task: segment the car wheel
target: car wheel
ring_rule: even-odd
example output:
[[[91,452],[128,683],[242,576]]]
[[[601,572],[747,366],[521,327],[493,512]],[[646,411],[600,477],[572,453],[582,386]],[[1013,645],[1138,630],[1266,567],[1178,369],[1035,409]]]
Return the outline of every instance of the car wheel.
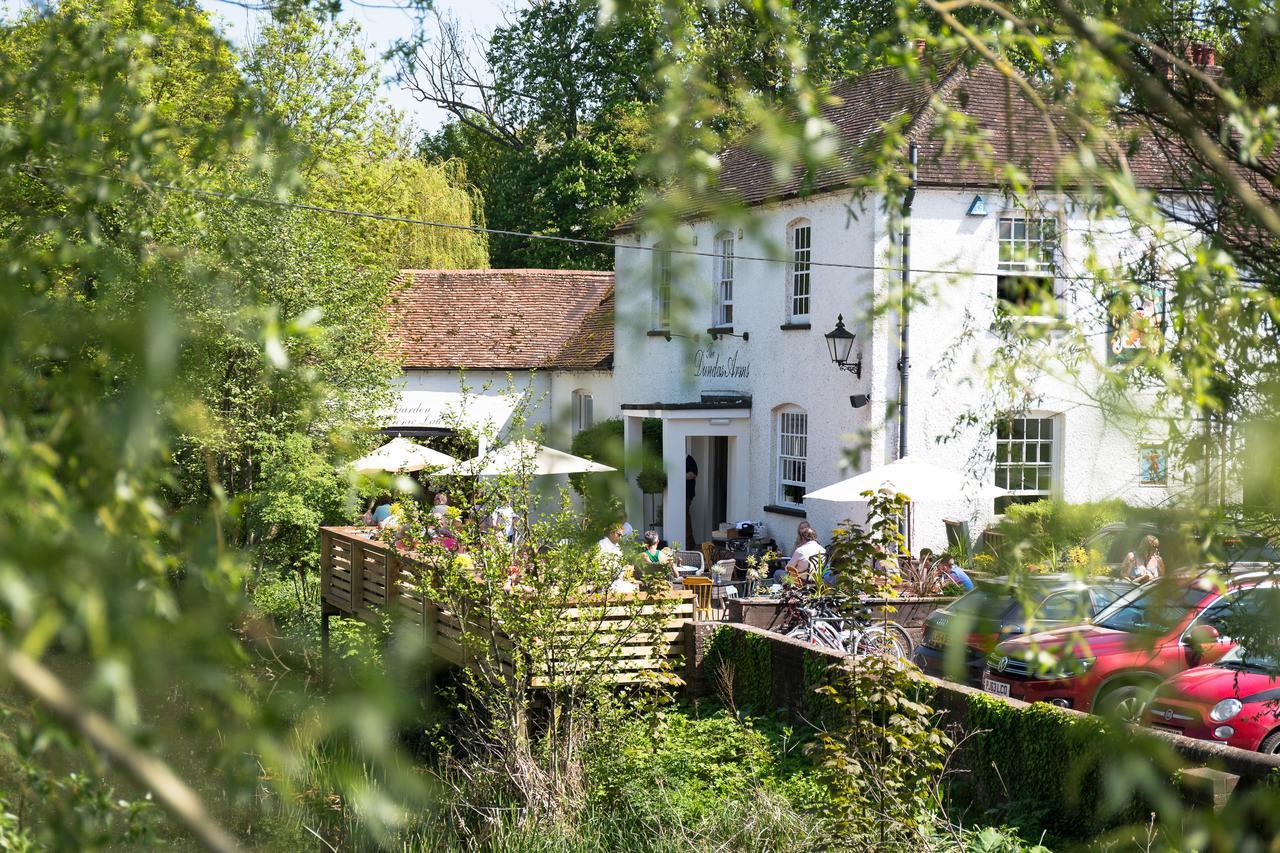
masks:
[[[1280,755],[1280,729],[1269,734],[1262,742],[1259,748],[1260,753],[1273,755]]]
[[[1097,715],[1113,718],[1126,723],[1134,723],[1139,722],[1152,692],[1150,685],[1131,684],[1111,688],[1095,703],[1094,710]]]

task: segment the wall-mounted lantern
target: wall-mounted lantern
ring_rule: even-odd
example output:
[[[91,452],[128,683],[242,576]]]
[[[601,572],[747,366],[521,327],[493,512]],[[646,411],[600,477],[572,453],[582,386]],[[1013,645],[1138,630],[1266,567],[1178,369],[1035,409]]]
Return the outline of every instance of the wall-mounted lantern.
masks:
[[[844,327],[842,313],[838,318],[835,329],[825,335],[831,360],[838,368],[852,372],[856,377],[861,378],[862,358],[860,353],[856,362],[850,363],[849,359],[856,335]]]

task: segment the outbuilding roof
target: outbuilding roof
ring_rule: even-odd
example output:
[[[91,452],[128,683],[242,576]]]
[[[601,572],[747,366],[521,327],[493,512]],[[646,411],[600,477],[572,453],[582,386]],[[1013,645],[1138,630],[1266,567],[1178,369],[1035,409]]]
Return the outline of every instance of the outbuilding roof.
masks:
[[[587,370],[612,368],[613,347],[613,273],[575,270],[515,269],[487,270],[403,270],[388,305],[388,348],[404,369],[548,369]]]

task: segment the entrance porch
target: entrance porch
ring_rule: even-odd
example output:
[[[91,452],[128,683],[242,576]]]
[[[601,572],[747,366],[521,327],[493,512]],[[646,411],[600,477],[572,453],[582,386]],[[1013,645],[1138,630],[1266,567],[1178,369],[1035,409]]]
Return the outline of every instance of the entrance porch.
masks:
[[[664,540],[694,548],[722,523],[751,518],[749,471],[751,398],[742,396],[724,397],[704,396],[699,402],[673,403],[622,404],[627,465],[627,516],[639,528],[642,524],[656,527]],[[657,501],[646,500],[636,482],[638,460],[642,459],[642,427],[646,418],[662,421],[662,464],[668,484],[659,508]],[[690,469],[696,469],[692,500],[686,500]],[[646,510],[659,513],[657,518],[647,517]]]

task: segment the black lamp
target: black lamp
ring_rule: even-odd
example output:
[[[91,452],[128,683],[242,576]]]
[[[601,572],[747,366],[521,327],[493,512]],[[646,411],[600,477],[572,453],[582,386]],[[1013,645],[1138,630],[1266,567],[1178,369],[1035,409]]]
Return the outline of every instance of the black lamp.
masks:
[[[861,378],[862,361],[860,353],[856,362],[850,363],[849,358],[856,335],[845,328],[842,313],[838,318],[835,329],[825,335],[831,360],[838,368],[852,372],[856,377]]]

